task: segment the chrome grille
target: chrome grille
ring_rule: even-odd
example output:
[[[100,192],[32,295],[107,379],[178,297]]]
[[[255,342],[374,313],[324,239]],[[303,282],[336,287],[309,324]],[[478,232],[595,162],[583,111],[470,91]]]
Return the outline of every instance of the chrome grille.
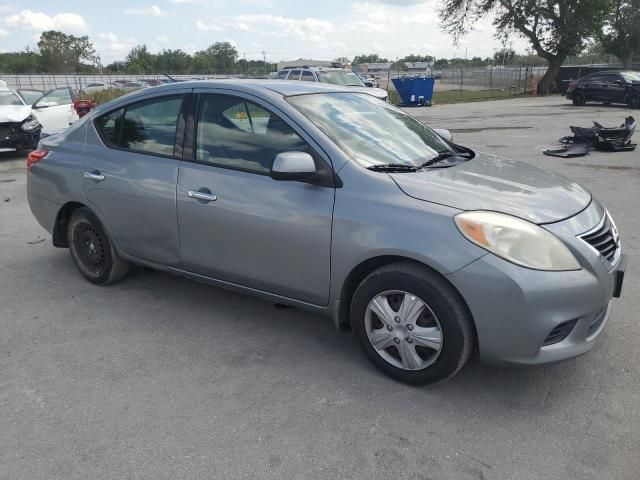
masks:
[[[600,254],[613,264],[617,257],[620,249],[620,242],[618,232],[607,211],[604,216],[600,223],[593,229],[579,236],[584,241]]]

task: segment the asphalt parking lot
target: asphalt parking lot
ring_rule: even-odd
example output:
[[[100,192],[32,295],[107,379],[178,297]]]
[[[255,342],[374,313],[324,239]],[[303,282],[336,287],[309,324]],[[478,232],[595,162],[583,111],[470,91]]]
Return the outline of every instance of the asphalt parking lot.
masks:
[[[370,365],[348,333],[338,333],[329,319],[291,309],[281,310],[264,301],[146,269],[136,270],[127,280],[111,287],[93,287],[77,273],[67,250],[52,248],[50,236],[34,221],[27,203],[24,159],[0,153],[0,479],[142,479],[261,478],[384,479],[630,479],[640,478],[640,331],[637,308],[640,303],[640,153],[592,153],[585,158],[563,159],[543,156],[541,151],[569,132],[569,124],[589,126],[593,119],[607,126],[619,125],[629,113],[640,118],[640,111],[601,105],[574,107],[560,96],[415,108],[407,111],[435,127],[450,128],[457,143],[554,169],[581,182],[608,207],[618,227],[629,260],[622,298],[614,302],[610,322],[596,349],[581,357],[553,367],[514,370],[484,366],[474,360],[450,382],[426,388],[407,387],[383,376]]]

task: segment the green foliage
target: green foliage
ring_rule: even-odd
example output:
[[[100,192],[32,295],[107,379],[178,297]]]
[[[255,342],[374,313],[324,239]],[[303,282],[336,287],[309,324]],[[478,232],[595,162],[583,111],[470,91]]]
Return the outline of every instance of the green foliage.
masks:
[[[606,24],[604,30],[599,34],[599,39],[604,51],[617,57],[622,61],[624,68],[630,68],[634,56],[640,53],[640,0],[612,0],[613,6],[606,20]]]
[[[73,35],[68,35],[58,31],[49,30],[42,33],[37,44],[40,52],[40,68],[47,73],[69,73],[76,72],[83,69],[82,61],[88,62],[94,64],[98,61],[95,50],[88,36],[77,37]]]
[[[453,36],[456,41],[463,35],[481,18],[492,15],[497,37],[505,41],[515,32],[528,40],[537,55],[548,61],[549,68],[537,87],[542,94],[547,92],[556,76],[562,63],[568,56],[578,54],[588,39],[598,34],[602,27],[604,18],[610,7],[611,0],[444,0],[440,13],[442,27]]]
[[[380,57],[377,53],[373,53],[375,54],[358,55],[354,57],[353,64],[376,63],[386,63],[390,61],[385,58]]]
[[[146,45],[136,45],[129,53],[126,58],[126,69],[128,73],[137,74],[151,73],[155,71],[155,64],[156,56],[150,53]]]
[[[39,63],[40,57],[37,53],[27,50],[23,52],[0,53],[0,73],[9,74],[16,74],[35,73],[39,71]]]
[[[107,89],[89,92],[84,93],[83,98],[89,99],[94,101],[98,104],[102,104],[120,97],[128,92],[127,90],[114,88]]]

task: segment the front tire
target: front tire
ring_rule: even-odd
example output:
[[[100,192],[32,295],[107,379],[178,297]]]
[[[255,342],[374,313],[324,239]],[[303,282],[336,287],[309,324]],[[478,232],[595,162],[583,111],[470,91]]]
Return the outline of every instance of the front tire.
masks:
[[[67,231],[70,253],[80,273],[90,282],[101,285],[106,285],[117,282],[126,276],[129,270],[129,263],[120,258],[102,225],[92,212],[86,208],[79,208],[73,212],[69,221]]]
[[[634,95],[629,98],[628,105],[630,108],[639,109],[640,107],[640,95]]]
[[[475,340],[475,333],[471,316],[465,303],[456,290],[444,279],[436,273],[413,263],[396,263],[378,269],[365,278],[355,292],[351,307],[351,323],[355,336],[368,359],[385,374],[399,381],[414,385],[425,385],[450,378],[462,368],[472,353]]]
[[[586,95],[581,91],[577,91],[573,93],[572,97],[573,105],[578,106],[584,106],[586,103]]]

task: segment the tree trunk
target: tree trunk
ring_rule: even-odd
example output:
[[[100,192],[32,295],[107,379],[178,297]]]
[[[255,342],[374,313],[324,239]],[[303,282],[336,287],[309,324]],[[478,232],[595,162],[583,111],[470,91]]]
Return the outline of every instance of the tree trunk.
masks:
[[[538,94],[546,94],[551,93],[553,84],[554,85],[561,66],[564,59],[563,57],[556,56],[548,60],[548,68],[546,72],[538,84]]]

